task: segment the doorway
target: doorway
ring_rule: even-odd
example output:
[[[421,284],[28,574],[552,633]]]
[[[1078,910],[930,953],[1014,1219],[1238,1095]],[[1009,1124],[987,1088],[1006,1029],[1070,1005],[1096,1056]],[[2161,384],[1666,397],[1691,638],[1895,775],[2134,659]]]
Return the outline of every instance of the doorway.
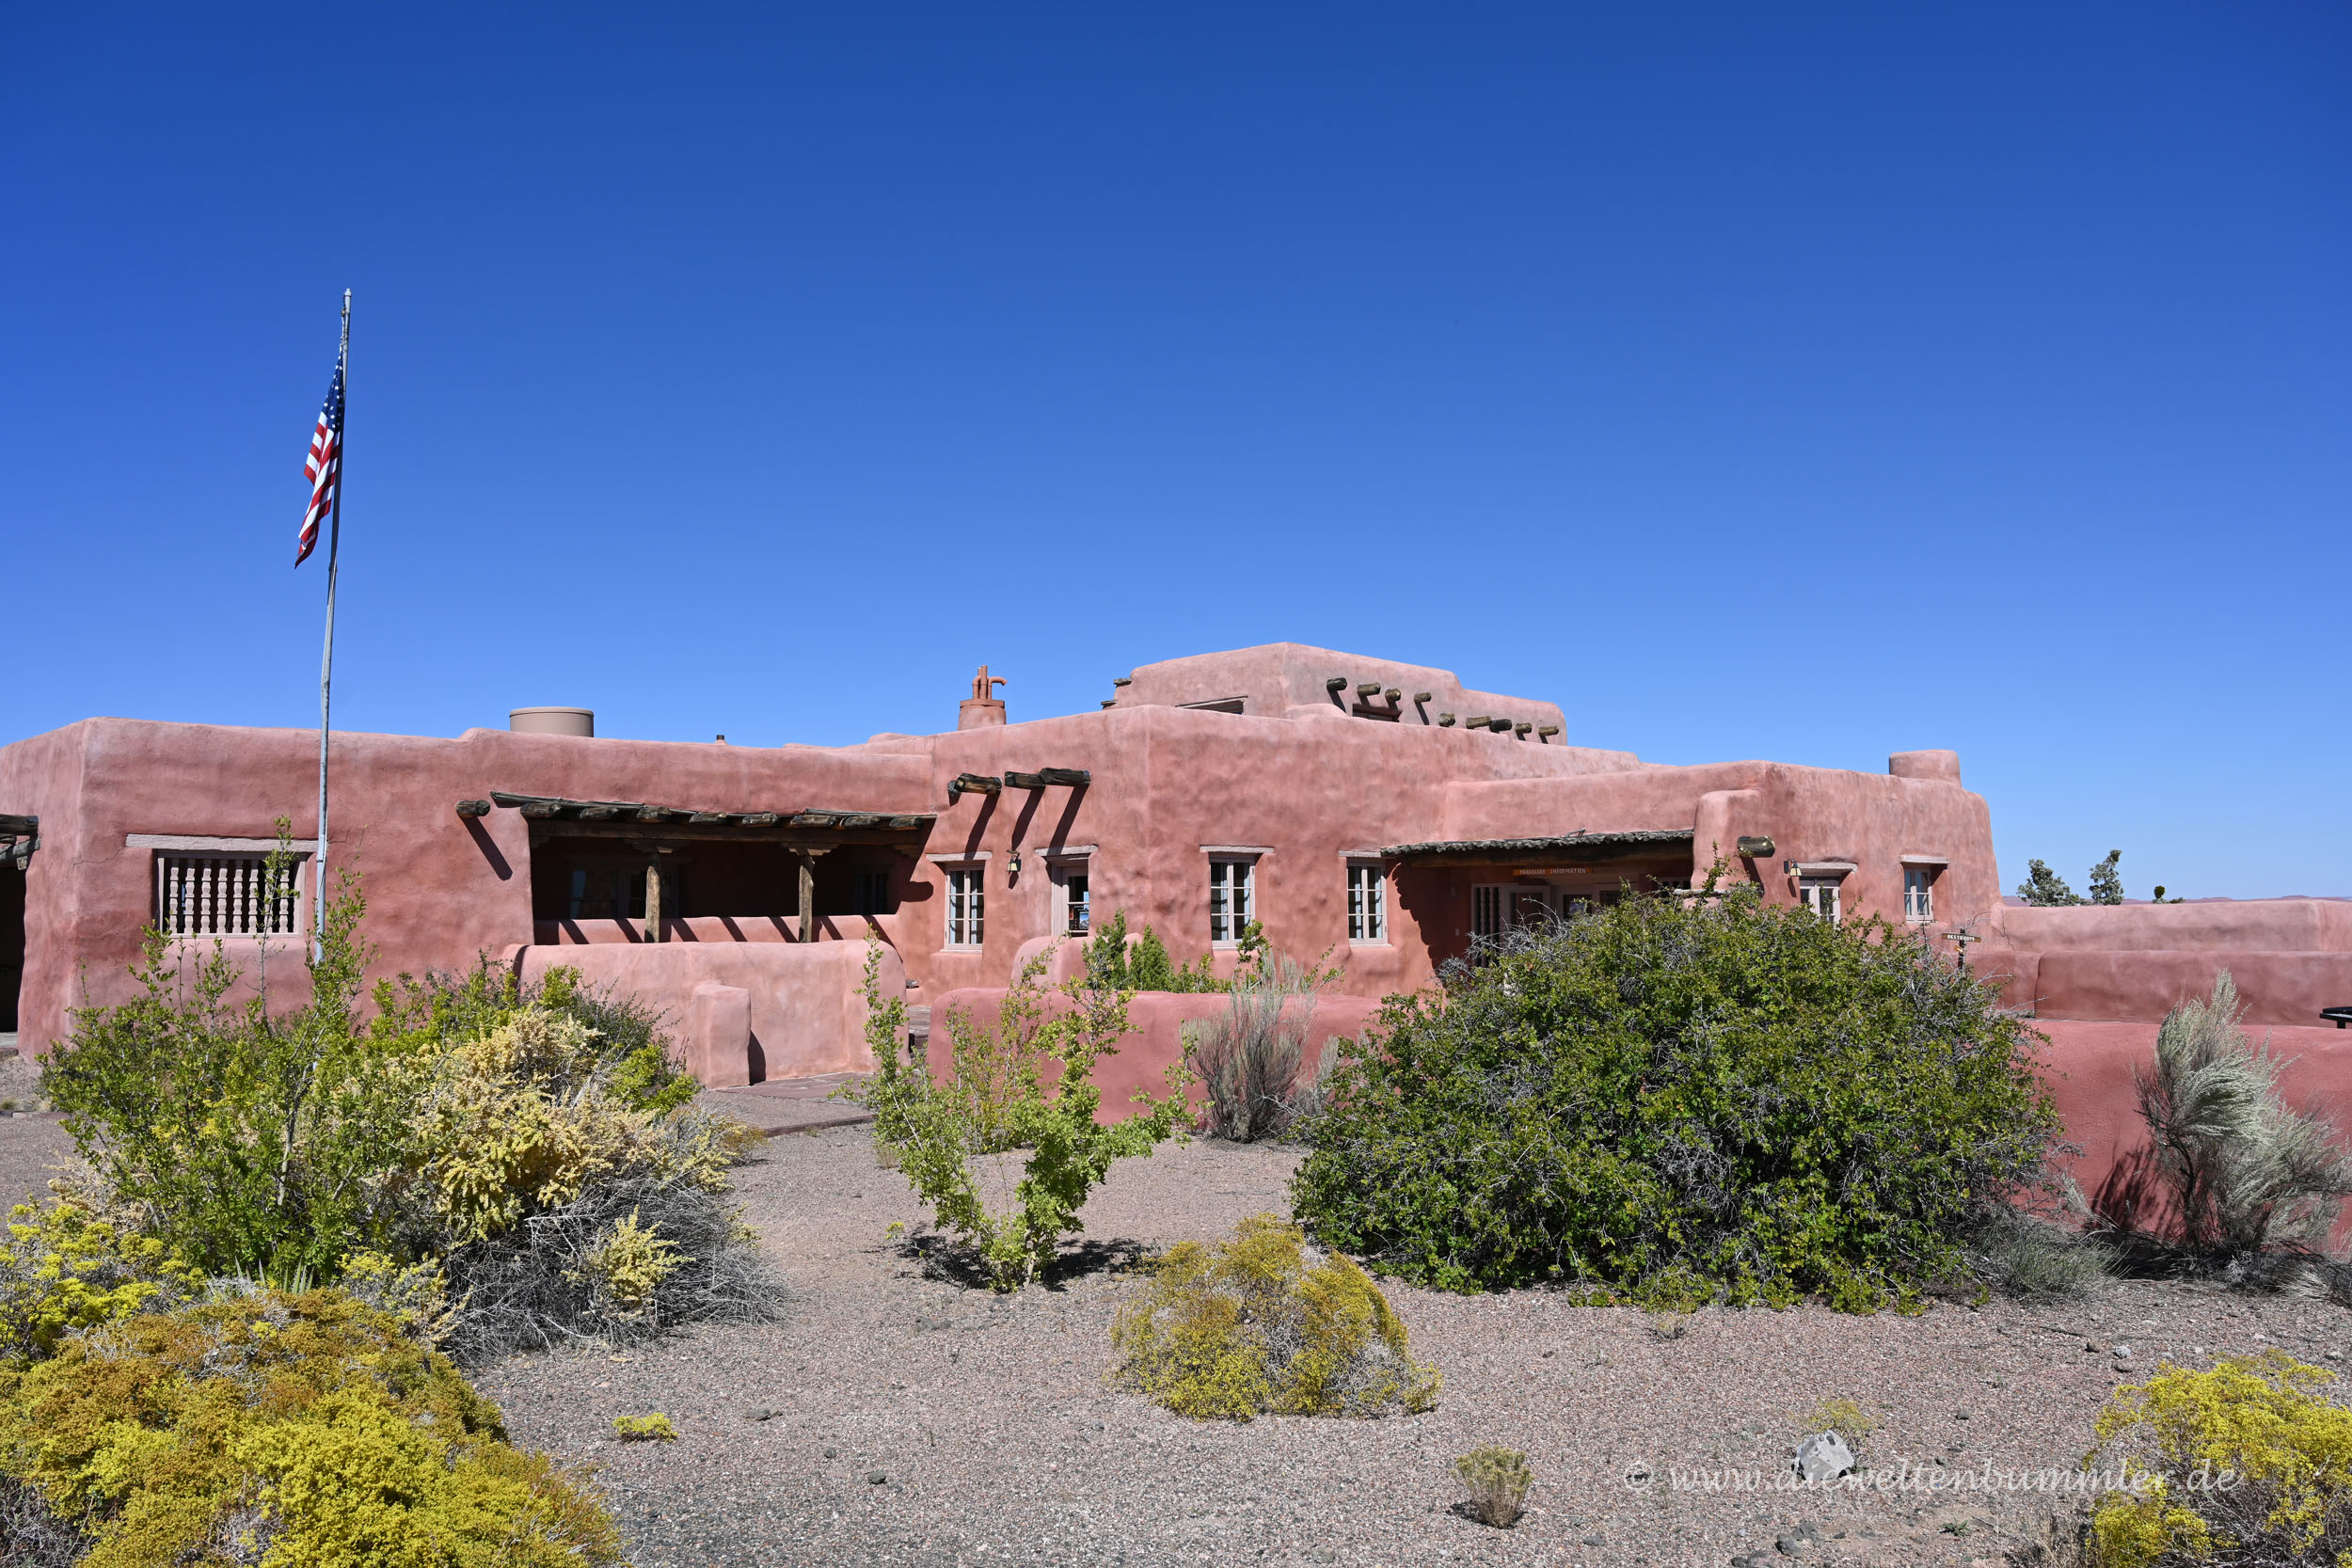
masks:
[[[25,947],[25,927],[26,872],[11,864],[0,864],[0,1035],[15,1036],[19,1028],[19,1001]]]

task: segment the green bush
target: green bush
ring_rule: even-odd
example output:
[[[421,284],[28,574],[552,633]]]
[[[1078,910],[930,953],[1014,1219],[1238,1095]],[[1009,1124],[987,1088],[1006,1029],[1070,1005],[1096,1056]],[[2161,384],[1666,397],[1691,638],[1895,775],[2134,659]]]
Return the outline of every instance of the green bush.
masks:
[[[167,1312],[141,1313],[68,1337],[53,1357],[0,1370],[0,1467],[60,1526],[88,1544],[84,1568],[156,1568],[194,1560],[300,1564],[307,1568],[564,1568],[620,1561],[617,1531],[580,1478],[506,1444],[498,1409],[476,1394],[447,1358],[418,1342],[402,1318],[331,1290],[296,1294],[230,1289]]]
[[[633,1000],[592,995],[564,969],[529,989],[493,967],[378,985],[373,1018],[362,1025],[354,1000],[368,955],[358,935],[364,904],[348,881],[329,909],[309,1004],[279,1015],[225,1004],[240,974],[216,942],[209,955],[149,933],[133,1003],[79,1011],[73,1036],[47,1065],[43,1082],[97,1178],[101,1199],[200,1274],[250,1275],[295,1288],[336,1280],[355,1256],[378,1256],[396,1267],[437,1259],[467,1304],[451,1343],[469,1357],[589,1334],[630,1338],[680,1322],[772,1316],[776,1293],[725,1195],[725,1170],[744,1148],[739,1127],[692,1106],[695,1082],[674,1067],[651,1012]]]
[[[1338,972],[1321,965],[1311,971],[1276,954],[1237,974],[1230,987],[1226,1014],[1184,1024],[1185,1057],[1206,1091],[1205,1122],[1210,1135],[1236,1142],[1251,1142],[1285,1132],[1303,1105],[1320,1105],[1319,1087],[1330,1053],[1311,1066],[1304,1064],[1305,1032],[1314,999]]]
[[[1311,1152],[1293,1182],[1295,1212],[1320,1240],[1404,1276],[1455,1291],[1553,1282],[1649,1301],[1787,1302],[1815,1291],[1849,1310],[1902,1301],[1962,1265],[1961,1243],[1993,1203],[2041,1175],[2058,1118],[2027,1059],[2028,1035],[1995,1008],[1994,991],[1933,952],[1924,937],[1877,921],[1840,927],[1802,909],[1764,907],[1751,889],[1717,895],[1642,896],[1511,938],[1446,971],[1440,992],[1391,1001],[1365,1044],[1347,1047],[1325,1110],[1302,1126]]]
[[[1152,927],[1145,925],[1132,948],[1127,945],[1128,921],[1122,910],[1097,927],[1084,952],[1089,985],[1106,990],[1206,993],[1228,990],[1229,984],[1211,974],[1211,954],[1202,953],[1192,966],[1177,965]],[[1246,938],[1260,931],[1254,920],[1245,932]]]
[[[1183,1068],[1170,1066],[1166,1095],[1136,1094],[1136,1113],[1106,1126],[1096,1121],[1102,1092],[1090,1080],[1094,1066],[1127,1032],[1130,993],[1078,981],[1062,989],[1073,1006],[1056,1016],[1040,985],[1046,957],[1032,958],[1008,991],[996,1027],[985,1031],[961,1013],[946,1019],[950,1053],[946,1072],[935,1079],[927,1056],[907,1038],[903,1000],[879,994],[879,947],[866,964],[867,1041],[878,1069],[872,1077],[841,1092],[875,1111],[874,1137],[896,1153],[898,1167],[939,1225],[974,1250],[995,1289],[1014,1290],[1052,1262],[1062,1238],[1078,1230],[1077,1212],[1116,1159],[1146,1155],[1175,1132],[1187,1106]]]
[[[1260,1413],[1366,1417],[1430,1409],[1440,1384],[1438,1371],[1412,1359],[1405,1327],[1370,1277],[1347,1258],[1311,1251],[1298,1228],[1264,1213],[1243,1221],[1233,1241],[1210,1247],[1181,1242],[1161,1257],[1146,1293],[1121,1309],[1112,1330],[1121,1381],[1182,1416],[1246,1420]]]

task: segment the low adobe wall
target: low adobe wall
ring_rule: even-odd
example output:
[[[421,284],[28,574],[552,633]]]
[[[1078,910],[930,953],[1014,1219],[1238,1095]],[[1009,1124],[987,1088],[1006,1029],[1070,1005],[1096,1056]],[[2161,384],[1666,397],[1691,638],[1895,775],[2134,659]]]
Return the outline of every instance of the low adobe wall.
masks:
[[[532,946],[520,949],[514,961],[522,981],[536,982],[557,966],[574,969],[588,987],[633,993],[662,1012],[681,1061],[706,1086],[739,1085],[769,1079],[871,1069],[865,1039],[864,968],[870,949],[881,948],[880,984],[885,996],[904,988],[905,968],[887,944],[847,940],[806,944],[776,942],[683,942]]]
[[[2322,1007],[2352,1005],[2352,952],[2189,949],[2131,951],[2105,949],[2024,951],[1980,948],[1970,956],[1970,968],[1979,974],[2001,979],[2003,1006],[2028,1010],[2039,1020],[2105,1021],[2154,1024],[2181,1002],[2209,995],[2217,973],[2228,970],[2246,1007],[2247,1022],[2257,1026],[2317,1027]]]
[[[1127,1116],[1136,1092],[1165,1093],[1167,1069],[1184,1059],[1183,1025],[1224,1013],[1230,1002],[1227,994],[1147,992],[1135,995],[1128,1010],[1134,1031],[1118,1042],[1117,1053],[1101,1057],[1092,1077],[1104,1096],[1096,1119],[1108,1123]],[[1360,1037],[1382,1005],[1369,998],[1326,994],[1311,1002],[1293,1002],[1285,1011],[1285,1020],[1304,1022],[1303,1067],[1313,1063],[1328,1041],[1337,1037]],[[963,1014],[983,1030],[996,1025],[1007,991],[1004,988],[967,988],[948,991],[933,1006],[930,1060],[934,1072],[944,1076],[946,1065],[949,1014]],[[1064,1017],[1073,1006],[1067,998],[1048,994],[1045,1004],[1052,1014]],[[1197,1083],[1189,1095],[1195,1106],[1205,1099]]]
[[[2149,1131],[2139,1112],[2132,1069],[2153,1065],[2156,1026],[2153,1022],[2037,1021],[2031,1026],[2049,1040],[2042,1057],[2043,1076],[2065,1125],[2065,1137],[2082,1150],[2061,1163],[2098,1212],[2109,1219],[2161,1232],[2176,1227],[2178,1215],[2155,1180]],[[2280,1093],[2290,1106],[2331,1112],[2352,1101],[2352,1032],[2320,1027],[2282,1027],[2252,1032],[2276,1056],[2293,1058],[2280,1077]],[[2347,1216],[2330,1242],[2339,1251],[2352,1236],[2352,1216]]]

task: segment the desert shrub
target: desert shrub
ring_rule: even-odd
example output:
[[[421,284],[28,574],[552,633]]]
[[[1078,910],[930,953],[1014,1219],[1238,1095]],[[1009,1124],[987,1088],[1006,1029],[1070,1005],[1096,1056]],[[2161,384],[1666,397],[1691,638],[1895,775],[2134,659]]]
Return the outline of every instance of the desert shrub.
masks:
[[[69,1332],[109,1324],[180,1296],[199,1283],[196,1273],[171,1255],[162,1242],[143,1234],[122,1217],[107,1218],[81,1198],[59,1196],[43,1206],[19,1205],[11,1210],[6,1243],[0,1243],[0,1359],[19,1363],[49,1354]]]
[[[1524,1452],[1488,1445],[1456,1458],[1453,1470],[1468,1491],[1470,1510],[1482,1522],[1499,1528],[1512,1528],[1523,1513],[1524,1498],[1532,1484],[1532,1473]]]
[[[613,1423],[616,1436],[624,1440],[642,1441],[672,1441],[677,1436],[674,1424],[666,1414],[655,1413],[637,1417],[617,1417]]]
[[[2098,1568],[2151,1568],[2225,1563],[2337,1565],[2352,1557],[2352,1412],[2327,1391],[2334,1374],[2273,1351],[2263,1356],[2227,1358],[2206,1372],[2163,1365],[2148,1382],[2117,1389],[2094,1425],[2106,1457],[2141,1478],[2142,1489],[2106,1495],[2092,1513],[2090,1544]]]
[[[1177,965],[1152,926],[1144,926],[1132,949],[1127,942],[1129,927],[1124,911],[1117,911],[1098,927],[1084,951],[1089,985],[1106,990],[1206,993],[1226,990],[1229,983],[1211,974],[1212,955],[1203,952],[1191,965]],[[1251,921],[1245,931],[1245,941],[1254,932],[1263,942],[1257,922]]]
[[[365,904],[348,883],[327,911],[323,956],[308,958],[314,994],[307,1005],[273,1018],[259,995],[241,1008],[225,1000],[241,974],[218,942],[206,955],[150,929],[133,974],[139,994],[119,1007],[76,1009],[72,1037],[44,1066],[43,1091],[65,1114],[64,1126],[111,1194],[141,1213],[146,1227],[204,1272],[331,1276],[345,1251],[386,1242],[396,1216],[381,1177],[403,1164],[408,1134],[407,1113],[424,1081],[425,1066],[415,1053],[371,1049],[352,1012],[367,956],[356,934]]]
[[[2002,1204],[1988,1211],[1965,1242],[1965,1263],[1976,1277],[2009,1294],[2028,1299],[2073,1300],[2090,1294],[2107,1283],[2116,1269],[2117,1256],[2104,1241]]]
[[[1367,1041],[1344,1048],[1328,1109],[1301,1125],[1311,1150],[1294,1180],[1295,1211],[1322,1242],[1410,1278],[1457,1291],[1552,1282],[1652,1299],[1787,1303],[1810,1291],[1854,1311],[1904,1301],[1961,1265],[1961,1242],[1994,1196],[2039,1178],[2058,1122],[2030,1063],[2025,1026],[1996,1011],[1995,995],[1913,933],[1875,920],[1842,927],[1736,888],[1725,895],[1635,896],[1571,920],[1521,930],[1444,974],[1441,991],[1391,1001]]]
[[[1801,1424],[1807,1433],[1832,1432],[1843,1438],[1853,1451],[1859,1453],[1865,1439],[1883,1425],[1883,1419],[1872,1414],[1850,1396],[1836,1396],[1822,1401],[1802,1418]]]
[[[1303,1232],[1267,1213],[1243,1221],[1233,1241],[1211,1246],[1186,1242],[1170,1248],[1156,1264],[1147,1291],[1121,1310],[1112,1329],[1120,1380],[1180,1415],[1246,1420],[1259,1413],[1375,1417],[1397,1410],[1419,1412],[1432,1406],[1440,1382],[1437,1370],[1411,1359],[1405,1327],[1374,1282],[1350,1259],[1307,1247]]]
[[[905,1036],[903,1005],[878,994],[879,951],[866,965],[867,1038],[878,1070],[843,1093],[875,1111],[874,1136],[897,1150],[898,1167],[938,1225],[976,1252],[994,1289],[1015,1289],[1051,1263],[1063,1238],[1080,1229],[1076,1212],[1116,1159],[1145,1155],[1176,1132],[1186,1105],[1184,1069],[1171,1066],[1165,1095],[1134,1095],[1135,1113],[1107,1126],[1096,1120],[1102,1092],[1090,1078],[1095,1065],[1129,1030],[1127,992],[1080,981],[1062,988],[1069,1008],[1050,1008],[1041,984],[1044,955],[1026,964],[1005,998],[997,1026],[984,1031],[961,1013],[948,1015],[949,1057],[945,1073],[935,1078],[927,1054]]]
[[[473,1568],[618,1562],[617,1532],[580,1478],[507,1445],[497,1409],[475,1393],[447,1357],[415,1341],[397,1319],[331,1289],[291,1296],[270,1290],[217,1289],[207,1299],[70,1334],[53,1357],[0,1372],[0,1466],[55,1519],[88,1539],[87,1568],[145,1568],[188,1560],[300,1563],[326,1568]]]
[[[2111,849],[2106,856],[2090,869],[2088,880],[2088,903],[2100,906],[2122,906],[2126,899],[2120,873],[2121,849]]]
[[[2208,998],[2192,1000],[2169,1011],[2158,1031],[2153,1064],[2134,1070],[2141,1110],[2153,1138],[2157,1165],[2178,1204],[2186,1242],[2226,1255],[2256,1254],[2273,1247],[2307,1247],[2323,1243],[2352,1188],[2352,1161],[2332,1123],[2322,1115],[2289,1110],[2277,1094],[2277,1079],[2286,1064],[2252,1043],[2238,1024],[2244,1013],[2229,973],[2223,971]]]
[[[494,968],[377,987],[375,1016],[362,1027],[353,1002],[368,957],[358,933],[364,904],[349,883],[330,907],[309,1004],[282,1016],[223,1005],[239,974],[219,950],[194,960],[152,932],[137,974],[141,995],[124,1007],[86,1009],[46,1074],[105,1196],[166,1248],[203,1274],[252,1275],[296,1288],[338,1279],[354,1258],[394,1272],[437,1259],[469,1321],[446,1326],[451,1346],[470,1356],[593,1334],[631,1338],[680,1322],[773,1315],[776,1291],[725,1196],[728,1167],[743,1151],[739,1126],[691,1106],[694,1081],[675,1069],[651,1011],[630,999],[587,994],[564,970],[528,989]]]
[[[1327,969],[1309,970],[1278,954],[1234,977],[1225,1016],[1198,1021],[1184,1026],[1186,1058],[1205,1089],[1205,1127],[1213,1136],[1244,1143],[1279,1134],[1290,1126],[1295,1112],[1295,1093],[1300,1085],[1305,1031],[1312,1001],[1332,975]],[[1309,1006],[1292,1010],[1291,1004],[1301,999]]]

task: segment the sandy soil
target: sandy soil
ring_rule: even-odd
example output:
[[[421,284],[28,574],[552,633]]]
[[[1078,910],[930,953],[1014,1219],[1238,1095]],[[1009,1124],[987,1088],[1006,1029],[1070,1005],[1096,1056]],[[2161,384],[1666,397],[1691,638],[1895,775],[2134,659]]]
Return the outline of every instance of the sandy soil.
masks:
[[[2235,1298],[2206,1288],[2122,1284],[2090,1306],[1939,1307],[1917,1319],[1844,1317],[1820,1308],[1699,1312],[1676,1334],[1636,1310],[1578,1308],[1542,1291],[1468,1299],[1391,1287],[1419,1354],[1442,1369],[1444,1395],[1428,1415],[1370,1422],[1274,1418],[1245,1424],[1186,1422],[1109,1385],[1108,1325],[1125,1293],[1121,1261],[1183,1237],[1216,1238],[1251,1212],[1283,1210],[1292,1153],[1199,1142],[1122,1164],[1086,1212],[1090,1251],[1063,1279],[1004,1298],[926,1275],[921,1259],[884,1231],[922,1217],[900,1178],[877,1164],[863,1126],[773,1137],[739,1179],[745,1211],[796,1295],[788,1321],[771,1327],[704,1329],[624,1355],[571,1351],[516,1358],[481,1375],[520,1442],[598,1465],[641,1568],[692,1564],[1270,1563],[1730,1564],[1737,1562],[1992,1563],[2032,1535],[2050,1507],[2034,1494],[1950,1491],[1960,1471],[2070,1469],[2087,1447],[2090,1418],[2113,1387],[2158,1362],[2280,1345],[2311,1361],[2342,1354],[2352,1333],[2344,1311],[2308,1301]],[[1915,1488],[1809,1497],[1770,1490],[1815,1406],[1845,1396],[1884,1418],[1861,1449],[1866,1466],[1906,1466]],[[1527,1450],[1538,1480],[1528,1516],[1507,1532],[1465,1517],[1450,1461],[1488,1442]],[[665,1445],[613,1441],[614,1416],[668,1413],[681,1436]],[[1760,1490],[1702,1490],[1677,1475],[1756,1476]]]

